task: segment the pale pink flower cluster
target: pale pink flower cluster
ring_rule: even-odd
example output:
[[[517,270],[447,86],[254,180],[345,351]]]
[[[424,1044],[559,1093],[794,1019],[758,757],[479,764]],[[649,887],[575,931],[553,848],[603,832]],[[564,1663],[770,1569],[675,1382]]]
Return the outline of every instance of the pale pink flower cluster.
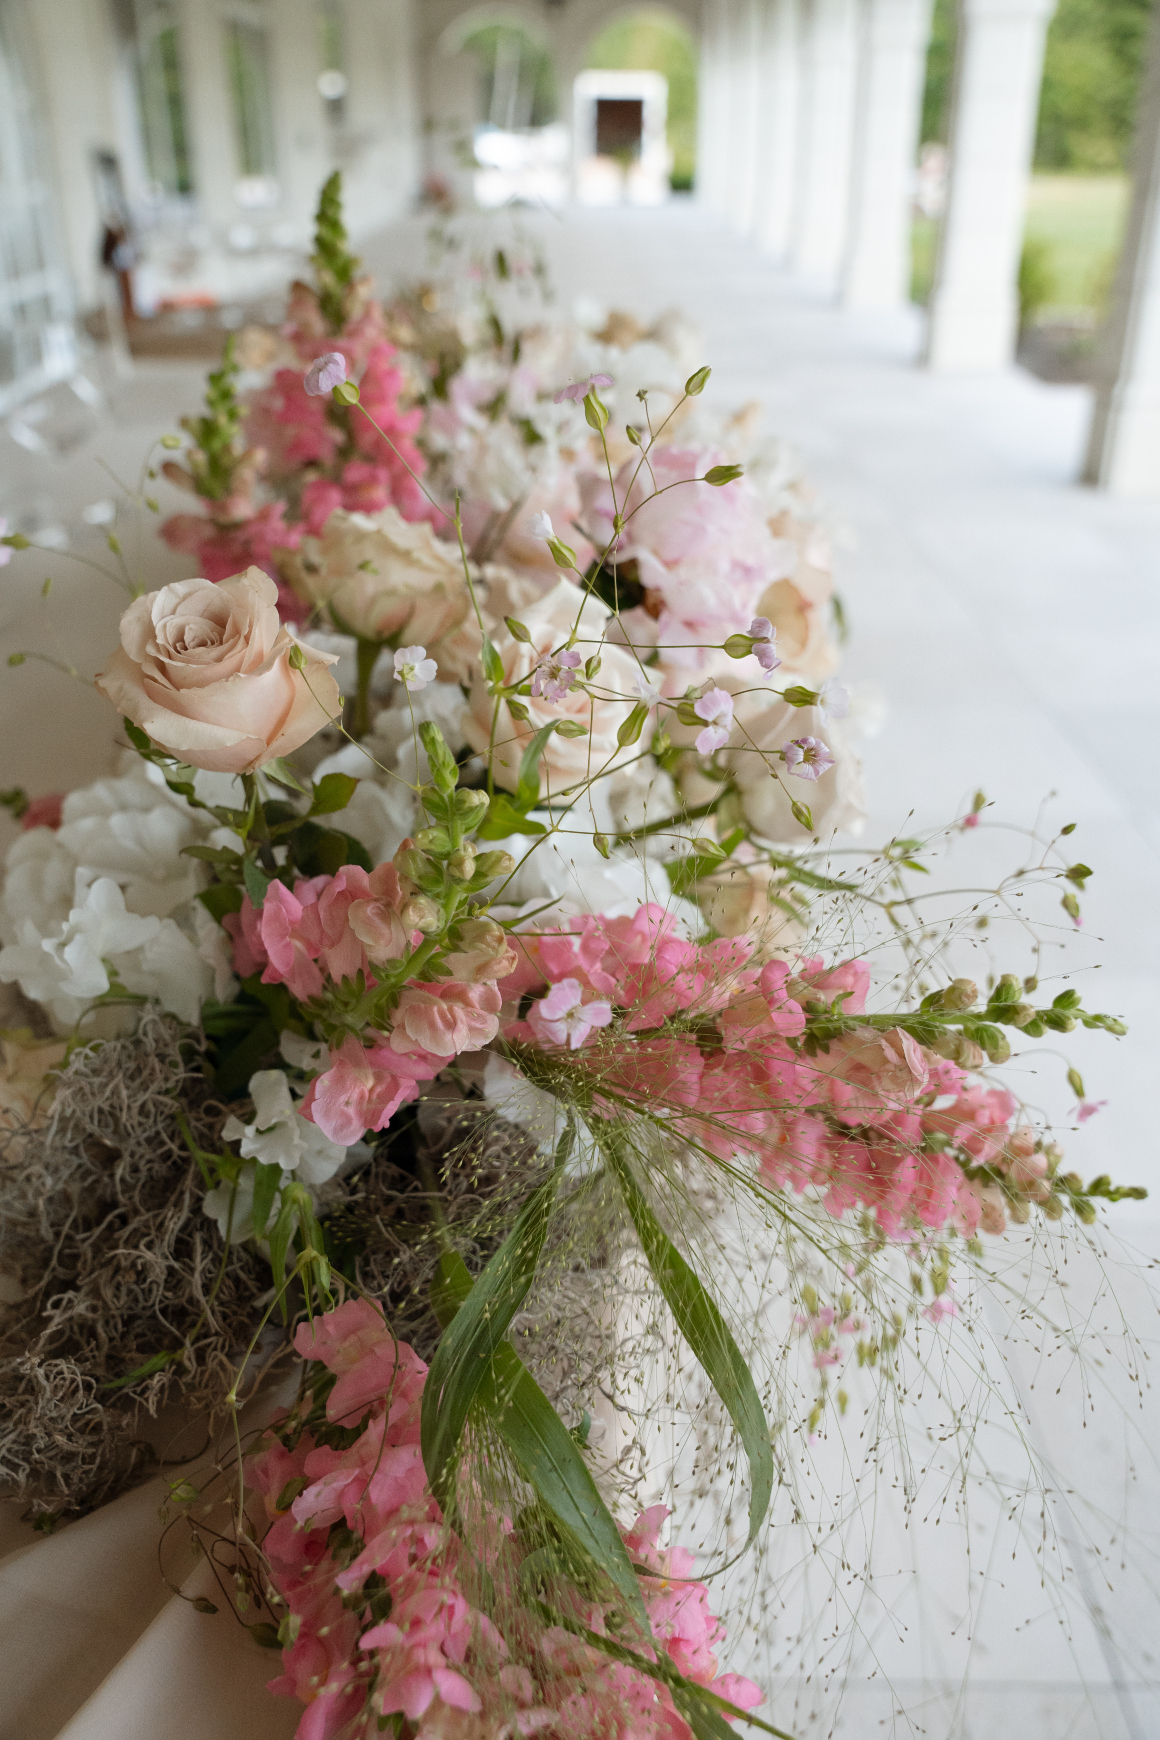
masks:
[[[416,1740],[519,1740],[546,1731],[565,1740],[691,1740],[691,1732],[659,1682],[591,1647],[563,1625],[547,1626],[519,1601],[519,1573],[524,1550],[509,1523],[475,1539],[467,1556],[427,1487],[420,1449],[420,1407],[427,1369],[409,1346],[394,1340],[380,1311],[366,1300],[345,1303],[297,1330],[295,1351],[336,1375],[324,1408],[330,1429],[314,1435],[289,1419],[273,1428],[246,1466],[248,1485],[262,1493],[272,1522],[263,1544],[270,1580],[287,1609],[283,1672],[269,1688],[306,1704],[296,1740],[369,1740],[398,1712]],[[657,1545],[667,1511],[654,1506],[624,1536],[631,1558],[642,1567],[641,1590],[655,1640],[680,1672],[744,1709],[762,1701],[758,1687],[734,1674],[718,1674],[715,1652],[724,1635],[702,1584],[691,1580],[692,1555]],[[466,1592],[482,1570],[499,1610],[513,1615],[506,1639]],[[606,1633],[606,1613],[576,1597],[572,1617],[598,1636]],[[358,1425],[362,1431],[347,1448],[324,1441]]]
[[[431,1080],[460,1053],[483,1048],[497,1033],[502,999],[494,981],[510,969],[514,958],[498,925],[484,918],[463,923],[460,948],[447,959],[459,978],[404,984],[393,1009],[389,1034],[370,1030],[362,1038],[351,1034],[331,1051],[327,1069],[313,1081],[300,1108],[332,1141],[349,1146],[369,1130],[382,1130],[401,1105],[416,1096],[420,1082]],[[369,873],[349,864],[333,875],[299,880],[293,889],[272,881],[260,909],[245,894],[241,910],[223,920],[232,937],[235,969],[243,979],[259,974],[264,984],[283,984],[302,1002],[321,995],[325,987],[362,974],[368,986],[375,985],[374,967],[400,960],[423,939],[410,923],[412,889],[389,862]]]
[[[887,1237],[902,1237],[915,1227],[1002,1231],[1005,1224],[1004,1193],[997,1182],[968,1177],[966,1169],[991,1168],[1024,1200],[1045,1201],[1047,1164],[1029,1128],[1014,1129],[1016,1103],[1009,1093],[971,1080],[964,1070],[921,1047],[902,1029],[858,1025],[811,1058],[790,1044],[806,1029],[806,1003],[833,1004],[849,1017],[864,1014],[870,974],[866,962],[849,961],[827,971],[821,958],[759,964],[749,938],[720,939],[705,945],[685,941],[662,908],[649,904],[627,919],[575,918],[560,932],[517,936],[523,959],[500,987],[507,1006],[532,993],[528,1016],[503,1024],[507,1040],[569,1049],[605,1116],[621,1110],[650,1112],[701,1150],[731,1162],[747,1153],[770,1188],[818,1189],[835,1216],[858,1206],[872,1211]]]
[[[718,488],[698,480],[724,457],[710,450],[659,446],[650,451],[647,468],[635,454],[615,476],[615,501],[607,477],[592,475],[581,479],[581,524],[599,550],[611,545],[619,561],[635,561],[640,582],[645,587],[647,608],[624,612],[624,625],[634,638],[654,639],[660,643],[687,643],[695,635],[697,645],[719,645],[730,633],[747,631],[765,589],[782,575],[777,544],[771,534],[757,493],[743,477]],[[618,536],[613,519],[618,508],[625,528]]]

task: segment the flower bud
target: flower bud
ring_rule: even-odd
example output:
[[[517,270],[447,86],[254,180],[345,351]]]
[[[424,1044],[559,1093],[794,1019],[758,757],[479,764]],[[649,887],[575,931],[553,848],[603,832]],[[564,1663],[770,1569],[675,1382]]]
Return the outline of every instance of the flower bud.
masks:
[[[990,1024],[982,1024],[976,1029],[975,1036],[977,1042],[981,1044],[992,1064],[1000,1064],[1008,1060],[1011,1054],[1009,1041],[999,1028]]]
[[[397,856],[396,860],[399,870],[410,880],[421,885],[425,882],[439,879],[439,872],[434,860],[421,850],[412,846],[403,849]]]
[[[1011,1007],[1006,1019],[1017,1028],[1022,1029],[1037,1017],[1037,1012],[1034,1006],[1024,1002],[1020,1002]]]
[[[1059,1197],[1052,1195],[1041,1206],[1045,1218],[1051,1221],[1058,1221],[1062,1219],[1065,1207]]]
[[[407,900],[402,908],[401,917],[404,926],[409,930],[418,930],[426,934],[438,931],[443,924],[443,913],[438,904],[426,895],[416,895]]]
[[[948,1030],[939,1034],[931,1042],[931,1048],[939,1055],[967,1070],[975,1070],[981,1067],[984,1061],[984,1052],[978,1045],[957,1030]]]
[[[461,819],[463,826],[471,828],[478,826],[489,807],[490,801],[485,791],[472,789],[458,789],[455,795],[454,803],[456,812]]]
[[[428,826],[418,830],[414,836],[416,845],[424,851],[444,858],[451,849],[450,837],[444,828],[437,826]]]
[[[476,856],[474,848],[470,844],[466,844],[450,855],[447,861],[447,868],[451,876],[457,880],[464,881],[470,880],[474,873],[476,864]]]
[[[485,876],[488,880],[509,875],[515,869],[515,860],[511,854],[505,851],[499,850],[479,854],[475,863],[475,876]]]
[[[973,1007],[978,999],[978,991],[974,982],[965,978],[957,978],[941,992],[941,1006],[948,1010],[964,1010]]]

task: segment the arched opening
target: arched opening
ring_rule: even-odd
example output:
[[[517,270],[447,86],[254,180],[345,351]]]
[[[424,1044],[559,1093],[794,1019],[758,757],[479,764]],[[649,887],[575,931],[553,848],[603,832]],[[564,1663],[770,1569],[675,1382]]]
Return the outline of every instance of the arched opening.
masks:
[[[568,131],[558,120],[557,82],[552,55],[535,21],[513,8],[478,6],[460,18],[440,38],[441,55],[453,58],[466,82],[458,120],[470,127],[470,139],[459,134],[473,164],[472,189],[477,204],[493,207],[514,202],[560,206],[567,196]]]
[[[670,191],[691,191],[695,174],[698,60],[696,42],[685,21],[664,7],[648,6],[627,10],[606,24],[591,41],[585,59],[586,70],[593,73],[660,75],[667,83],[664,133],[669,155],[667,182]],[[611,113],[605,133],[614,145],[618,118],[623,132],[629,117],[622,111],[619,117]],[[609,102],[632,100],[610,92]]]

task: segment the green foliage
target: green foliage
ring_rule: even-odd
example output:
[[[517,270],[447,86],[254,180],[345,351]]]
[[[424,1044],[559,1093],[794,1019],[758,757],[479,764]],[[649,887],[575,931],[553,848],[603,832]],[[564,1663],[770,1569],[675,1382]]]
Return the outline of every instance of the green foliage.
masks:
[[[1138,92],[1144,60],[1151,0],[1060,0],[1047,35],[1035,154],[1037,168],[1104,173],[1128,166]],[[921,135],[924,141],[947,141],[949,129],[953,67],[957,31],[955,0],[935,0],[926,72]]]
[[[657,1221],[614,1134],[602,1140],[603,1153],[616,1178],[652,1273],[684,1337],[727,1410],[744,1447],[749,1463],[751,1484],[748,1541],[752,1543],[768,1511],[775,1478],[769,1427],[750,1371],[717,1306],[694,1271],[676,1249]]]
[[[345,322],[347,307],[347,294],[361,263],[350,251],[342,213],[342,173],[336,169],[322,187],[316,216],[315,251],[312,257],[321,311],[333,334],[340,332]]]
[[[956,0],[935,0],[927,56],[921,131],[922,141],[947,143],[949,129],[951,88],[957,36]]]
[[[670,182],[675,189],[687,189],[693,186],[696,157],[697,101],[697,52],[687,29],[678,20],[658,9],[647,7],[610,23],[592,42],[585,62],[589,68],[659,71],[668,79],[667,139],[674,156]]]
[[[1052,304],[1056,295],[1056,280],[1053,252],[1049,243],[1036,235],[1027,235],[1024,240],[1020,261],[1018,279],[1019,317],[1021,330],[1031,326],[1042,309]]]
[[[1035,157],[1037,167],[1096,172],[1123,169],[1129,161],[1137,96],[1143,64],[1152,0],[1061,0],[1048,31]]]

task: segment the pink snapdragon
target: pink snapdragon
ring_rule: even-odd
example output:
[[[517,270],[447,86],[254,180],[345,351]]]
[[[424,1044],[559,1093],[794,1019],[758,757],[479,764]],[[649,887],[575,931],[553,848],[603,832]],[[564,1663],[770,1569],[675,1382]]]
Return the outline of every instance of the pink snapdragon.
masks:
[[[379,1309],[365,1299],[346,1303],[298,1327],[295,1350],[338,1375],[326,1408],[332,1427],[362,1426],[354,1442],[319,1443],[308,1433],[274,1426],[246,1463],[247,1483],[262,1493],[273,1522],[262,1544],[273,1585],[293,1622],[293,1641],[283,1652],[283,1671],[268,1688],[305,1704],[297,1740],[333,1740],[340,1732],[369,1733],[400,1712],[425,1740],[466,1740],[473,1735],[560,1733],[574,1740],[604,1740],[613,1731],[628,1740],[692,1740],[667,1688],[525,1609],[510,1639],[470,1599],[467,1563],[426,1484],[420,1451],[420,1407],[427,1369],[406,1344],[395,1342]],[[667,1510],[653,1506],[624,1535],[632,1559],[643,1567],[639,1588],[656,1643],[684,1675],[744,1709],[762,1701],[760,1689],[736,1675],[716,1673],[723,1631],[686,1550],[658,1545]],[[517,1530],[498,1525],[478,1531],[474,1546],[490,1586],[519,1601],[521,1563],[527,1548]],[[329,1529],[342,1521],[366,1543],[349,1564],[329,1550]],[[373,1574],[389,1608],[385,1618],[368,1623],[358,1595]],[[608,1629],[604,1609],[584,1603],[576,1615],[597,1634]],[[284,1513],[277,1500],[291,1482],[302,1488]]]
[[[411,984],[404,987],[392,1015],[391,1049],[398,1054],[433,1055],[445,1062],[464,1051],[481,1049],[497,1035],[502,997],[494,982],[483,981],[467,984],[446,981],[427,984]]]
[[[433,1078],[448,1060],[445,1055],[430,1055],[417,1047],[405,1056],[391,1045],[381,1042],[368,1048],[350,1034],[337,1049],[331,1051],[328,1068],[313,1080],[298,1110],[315,1123],[331,1141],[347,1147],[360,1140],[367,1131],[383,1130],[401,1105],[417,1096],[419,1083]]]

